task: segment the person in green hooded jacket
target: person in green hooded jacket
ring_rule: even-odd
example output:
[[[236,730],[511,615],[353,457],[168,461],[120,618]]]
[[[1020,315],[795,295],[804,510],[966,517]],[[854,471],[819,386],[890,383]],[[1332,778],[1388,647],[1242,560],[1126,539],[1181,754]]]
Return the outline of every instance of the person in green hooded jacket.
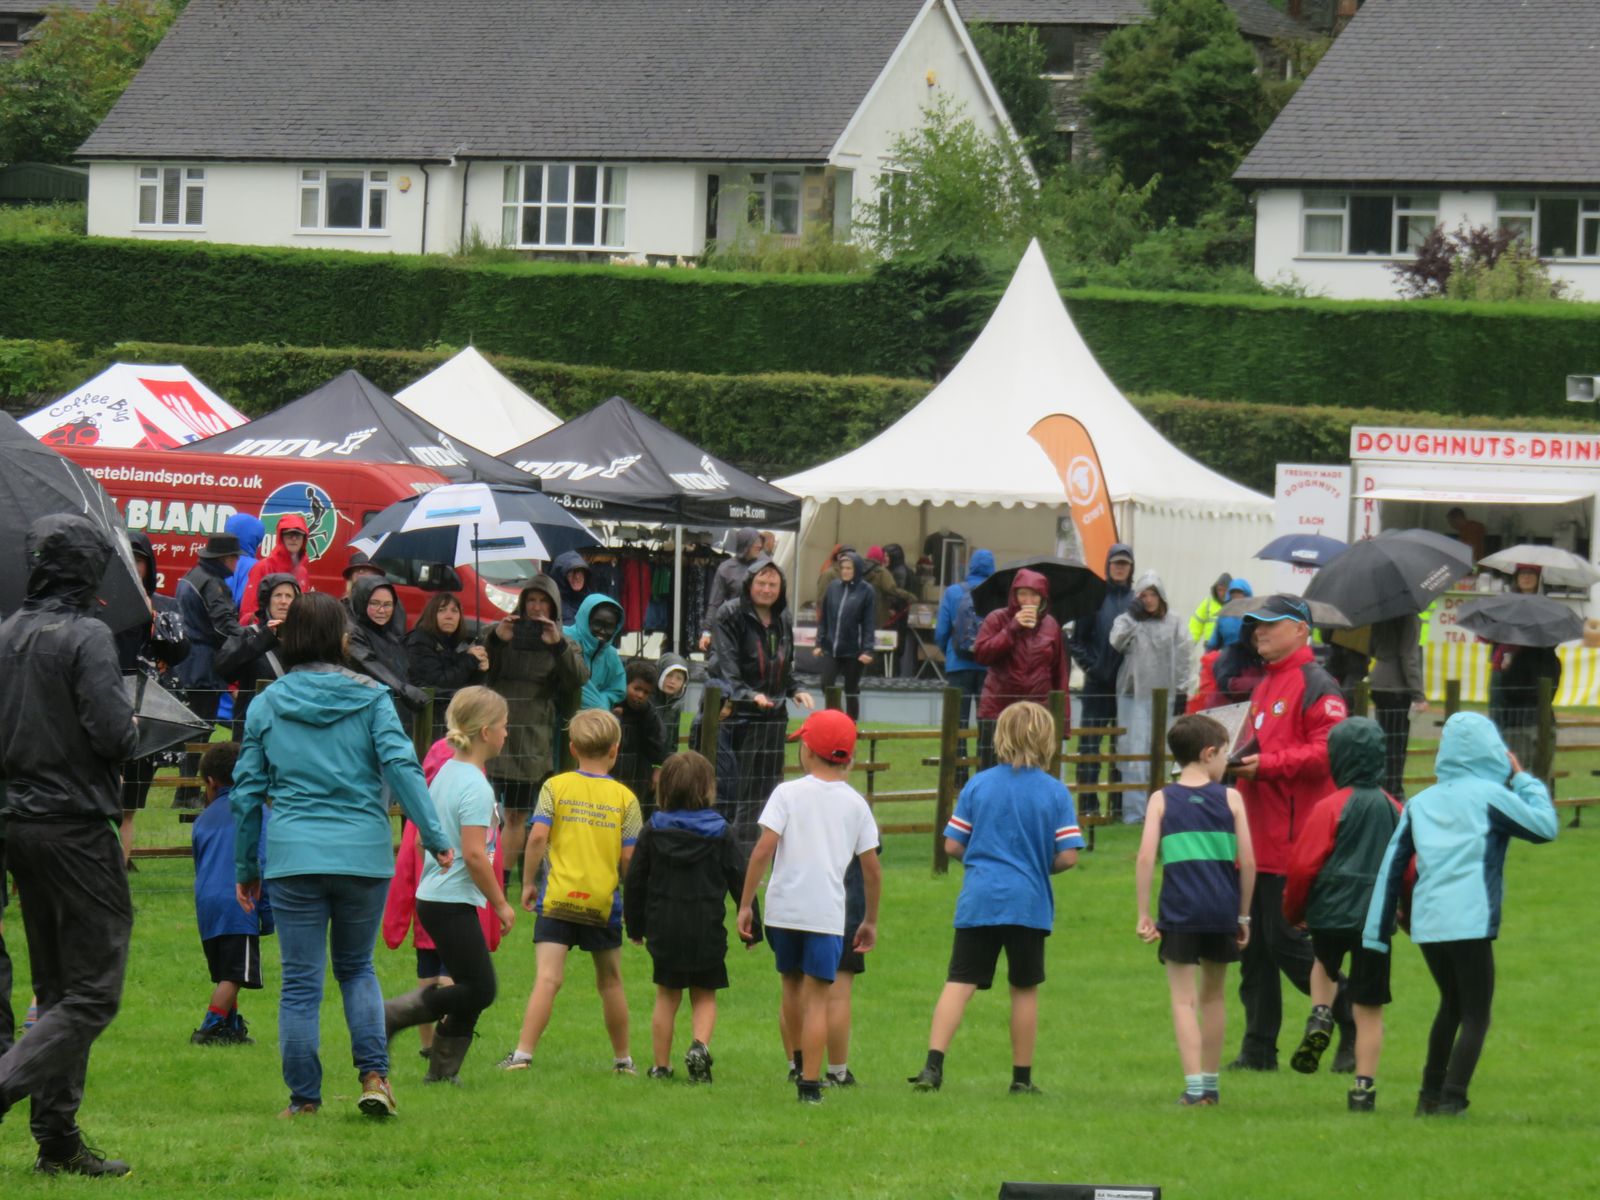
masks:
[[[583,600],[574,623],[563,628],[565,636],[577,642],[590,674],[582,689],[581,708],[601,708],[609,711],[622,703],[626,692],[625,669],[613,643],[621,627],[623,611],[619,602],[597,593]]]

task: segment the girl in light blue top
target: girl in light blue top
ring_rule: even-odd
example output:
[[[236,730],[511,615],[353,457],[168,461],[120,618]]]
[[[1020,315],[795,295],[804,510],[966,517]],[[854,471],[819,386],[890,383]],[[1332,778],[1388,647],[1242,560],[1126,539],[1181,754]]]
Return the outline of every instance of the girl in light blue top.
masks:
[[[385,1003],[385,1022],[390,1039],[403,1028],[437,1020],[430,1052],[430,1066],[423,1082],[455,1082],[479,1016],[494,1000],[497,984],[478,909],[488,905],[499,919],[502,935],[513,927],[515,912],[506,899],[495,866],[500,820],[492,788],[485,775],[486,763],[501,751],[507,736],[508,706],[504,698],[488,688],[473,686],[458,691],[448,707],[446,739],[455,753],[434,777],[430,790],[439,821],[456,855],[450,862],[425,861],[416,896],[416,920],[433,940],[451,984],[429,984]]]

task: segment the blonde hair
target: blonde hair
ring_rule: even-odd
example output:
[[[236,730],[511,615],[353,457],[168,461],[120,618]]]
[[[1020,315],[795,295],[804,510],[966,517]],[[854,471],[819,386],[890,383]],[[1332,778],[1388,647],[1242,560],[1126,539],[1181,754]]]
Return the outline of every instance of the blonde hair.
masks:
[[[612,747],[621,742],[621,726],[616,717],[607,709],[593,708],[583,710],[574,715],[569,725],[569,736],[574,752],[581,757],[599,758],[608,753]]]
[[[464,752],[469,750],[480,734],[509,716],[508,702],[498,693],[484,686],[468,686],[458,691],[452,699],[447,710],[445,739],[454,750]]]
[[[1022,701],[1009,705],[998,718],[994,735],[995,752],[998,760],[1015,767],[1033,767],[1042,769],[1048,766],[1056,751],[1059,733],[1049,710],[1034,702]]]

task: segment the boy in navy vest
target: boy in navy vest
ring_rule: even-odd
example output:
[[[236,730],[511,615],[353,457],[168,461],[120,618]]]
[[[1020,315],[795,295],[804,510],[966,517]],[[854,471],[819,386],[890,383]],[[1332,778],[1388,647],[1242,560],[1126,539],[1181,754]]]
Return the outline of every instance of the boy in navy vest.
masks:
[[[1145,943],[1159,943],[1159,955],[1168,975],[1174,1027],[1186,1084],[1180,1103],[1186,1106],[1207,1106],[1219,1103],[1219,1071],[1225,1025],[1225,983],[1227,964],[1238,961],[1250,935],[1250,907],[1256,872],[1250,832],[1240,793],[1221,782],[1227,767],[1229,737],[1225,728],[1212,718],[1197,714],[1180,717],[1169,729],[1168,746],[1181,771],[1176,781],[1150,795],[1136,867],[1138,918],[1136,933]],[[1151,920],[1149,899],[1157,857],[1163,865],[1159,920]]]

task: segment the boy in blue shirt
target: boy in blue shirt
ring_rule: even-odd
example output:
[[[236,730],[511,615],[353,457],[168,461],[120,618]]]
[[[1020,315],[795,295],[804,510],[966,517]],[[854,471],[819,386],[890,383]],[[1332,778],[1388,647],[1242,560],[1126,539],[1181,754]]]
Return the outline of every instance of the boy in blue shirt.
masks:
[[[223,741],[210,746],[200,760],[200,773],[204,782],[205,808],[193,824],[192,843],[195,868],[195,905],[201,939],[215,987],[204,1020],[189,1040],[196,1045],[253,1045],[236,1003],[241,989],[262,989],[259,936],[273,932],[272,915],[265,888],[254,912],[245,912],[236,898],[234,878],[235,825],[229,801],[239,744]],[[267,824],[264,811],[258,854],[264,868]]]
[[[1011,994],[1012,1094],[1037,1094],[1031,1073],[1038,1014],[1038,987],[1044,980],[1044,949],[1053,925],[1054,898],[1050,875],[1073,868],[1083,843],[1071,795],[1063,783],[1046,772],[1060,735],[1048,710],[1033,702],[1018,702],[1002,712],[995,728],[995,749],[1000,764],[976,774],[963,789],[944,833],[947,852],[964,863],[965,874],[955,913],[955,935],[947,980],[934,1012],[925,1067],[908,1081],[920,1092],[940,1089],[945,1055],[975,991],[991,988],[1000,951],[1005,949]]]

